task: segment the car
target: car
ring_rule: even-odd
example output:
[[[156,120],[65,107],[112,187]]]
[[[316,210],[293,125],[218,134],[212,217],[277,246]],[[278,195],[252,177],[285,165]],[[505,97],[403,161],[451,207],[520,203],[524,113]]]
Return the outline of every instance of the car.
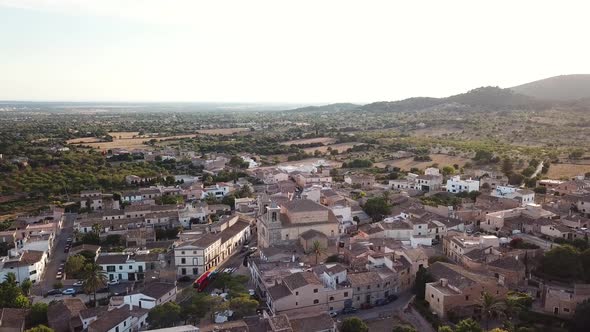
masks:
[[[254,296],[256,294],[254,289],[249,289],[248,292],[250,296]]]
[[[441,242],[437,239],[432,239],[431,244],[433,245],[437,245]]]
[[[53,290],[49,290],[47,293],[48,297],[50,295],[61,295],[62,293],[62,289],[51,289]]]
[[[183,276],[179,278],[178,281],[179,282],[190,282],[192,280],[191,277],[187,276]]]
[[[75,289],[73,288],[69,288],[62,291],[63,296],[64,295],[75,295],[77,293]]]
[[[80,280],[76,281],[73,285],[74,286],[82,286],[84,282],[82,281],[84,280]]]
[[[59,271],[56,275],[56,279],[59,280],[61,280],[63,277],[62,273],[60,272]]]
[[[386,299],[377,299],[375,302],[375,306],[382,306],[387,304],[390,302]]]
[[[109,285],[117,285],[121,282],[117,279],[113,279],[115,280],[111,280],[106,283]]]
[[[331,317],[336,317],[338,314],[338,312],[336,311],[330,311],[329,314]]]
[[[258,250],[258,248],[253,246],[254,247],[249,247],[249,250],[252,252],[254,252]]]
[[[356,308],[352,307],[346,307],[341,310],[342,315],[343,314],[349,314],[354,313],[358,310]]]
[[[387,298],[388,301],[391,302],[392,302],[398,299],[398,296],[394,294],[390,295]]]
[[[70,237],[68,239],[67,237],[67,242],[70,243],[71,243],[73,239]]]
[[[64,249],[64,253],[68,253],[70,249],[69,247],[65,247]]]

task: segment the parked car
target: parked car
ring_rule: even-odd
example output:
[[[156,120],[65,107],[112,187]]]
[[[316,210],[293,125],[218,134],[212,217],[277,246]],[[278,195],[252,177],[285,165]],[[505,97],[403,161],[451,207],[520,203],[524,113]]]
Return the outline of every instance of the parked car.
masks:
[[[84,282],[83,280],[79,280],[77,281],[72,285],[75,286],[82,286]]]
[[[70,237],[68,239],[67,237],[67,242],[70,243],[71,243],[73,239]]]
[[[390,295],[387,298],[388,301],[391,302],[392,302],[398,299],[398,296],[394,294]]]
[[[64,253],[68,253],[70,249],[69,247],[65,247],[64,249]]]
[[[358,310],[356,308],[352,307],[346,307],[341,310],[342,315],[343,314],[349,314],[354,313]]]
[[[113,279],[115,280],[111,280],[106,283],[109,285],[117,285],[121,282],[117,279]]]
[[[62,289],[52,289],[47,292],[47,295],[61,295],[62,293]]]
[[[432,239],[431,244],[433,245],[437,245],[441,242],[437,239]]]
[[[63,276],[62,273],[63,272],[57,272],[56,277],[57,280],[61,280]]]
[[[336,311],[330,311],[329,314],[331,317],[336,317],[338,314],[338,312]]]
[[[74,295],[76,294],[76,290],[73,288],[69,288],[62,291],[63,296],[64,295]]]

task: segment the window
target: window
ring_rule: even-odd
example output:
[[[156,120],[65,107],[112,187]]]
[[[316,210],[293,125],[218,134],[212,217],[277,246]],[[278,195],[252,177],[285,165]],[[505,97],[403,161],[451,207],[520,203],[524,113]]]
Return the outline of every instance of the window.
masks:
[[[380,288],[380,284],[377,284],[377,288]]]
[[[116,267],[114,266],[107,266],[107,272],[115,272]]]
[[[360,291],[360,287],[357,287],[357,291]]]
[[[330,296],[329,301],[333,301],[334,299],[334,297],[332,296]]]
[[[122,270],[123,268],[123,266],[121,264],[119,267],[119,270]]]
[[[570,312],[569,308],[563,308],[563,311],[566,312]]]
[[[469,300],[469,295],[466,295],[465,298],[465,300]]]
[[[118,325],[115,329],[115,332],[119,332],[119,328]]]
[[[193,250],[193,254],[196,254],[198,252],[194,251]]]
[[[316,304],[320,303],[319,302],[318,298],[317,300],[316,298],[313,303]]]
[[[129,265],[129,270],[132,270],[133,269],[132,265]]]
[[[124,326],[125,328],[126,326],[126,321],[123,322]]]
[[[370,290],[371,288],[371,286],[369,284],[367,287],[367,290]]]
[[[186,263],[186,259],[185,258],[181,258],[181,264],[185,264]]]
[[[186,275],[186,268],[182,268],[181,270],[181,274],[184,275]]]
[[[198,274],[198,268],[193,268],[193,274],[196,275]]]
[[[348,292],[344,292],[344,297],[348,297]]]
[[[181,254],[184,255],[185,253],[185,251],[181,251]]]
[[[295,305],[298,306],[298,302],[296,302]]]
[[[314,293],[317,293],[318,291],[318,289],[314,289]]]
[[[434,298],[434,296],[435,295],[431,294],[431,298]]]
[[[298,290],[297,292],[296,290],[295,295],[298,296],[299,294]]]

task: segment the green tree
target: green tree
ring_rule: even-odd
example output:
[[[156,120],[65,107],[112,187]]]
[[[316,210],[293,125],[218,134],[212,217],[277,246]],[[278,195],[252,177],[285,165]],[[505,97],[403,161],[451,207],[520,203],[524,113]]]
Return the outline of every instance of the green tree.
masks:
[[[30,307],[30,301],[25,295],[21,294],[20,294],[14,299],[12,307],[19,308],[26,308]]]
[[[12,272],[10,272],[6,274],[4,278],[4,283],[11,286],[16,286],[17,282],[16,281],[16,274]]]
[[[368,328],[366,324],[360,319],[357,317],[351,317],[344,319],[341,325],[340,330],[342,332],[368,332]]]
[[[254,315],[259,304],[256,300],[252,299],[248,296],[241,296],[233,298],[229,301],[229,308],[233,311],[237,318]]]
[[[482,317],[485,322],[486,330],[489,329],[489,321],[490,319],[504,314],[505,302],[496,298],[488,292],[484,292],[480,301],[479,306],[481,310]]]
[[[23,293],[23,294],[28,296],[32,287],[33,284],[32,284],[31,280],[27,278],[21,284],[21,289]]]
[[[483,330],[479,324],[474,320],[472,318],[468,318],[461,321],[457,324],[455,328],[455,332],[483,332]]]
[[[37,302],[31,306],[30,312],[28,316],[28,319],[31,325],[47,324],[48,320],[47,314],[48,308],[48,304],[41,302]]]
[[[39,325],[30,329],[26,330],[26,332],[55,332],[53,329],[48,327],[49,326],[43,325]]]
[[[94,297],[95,306],[98,307],[98,303],[96,299],[96,293],[100,288],[105,287],[107,280],[107,276],[105,272],[101,268],[98,264],[93,263],[89,263],[85,265],[83,273],[83,287],[84,291],[88,293],[93,293]]]
[[[417,332],[417,331],[413,326],[407,325],[397,325],[399,326],[395,326],[392,330],[392,332]]]
[[[151,328],[159,329],[160,328],[172,327],[181,320],[181,307],[177,304],[173,302],[168,302],[162,305],[158,305],[151,309],[148,314],[147,321],[149,323]]]
[[[580,259],[580,256],[576,248],[569,245],[563,245],[554,248],[545,253],[541,260],[541,263],[539,269],[544,273],[548,275],[570,280],[573,280],[581,277],[583,270]]]
[[[67,275],[71,278],[76,278],[80,277],[83,270],[86,264],[86,258],[81,255],[76,255],[68,257],[68,258],[65,265],[65,271]]]
[[[312,246],[309,251],[315,255],[315,262],[316,266],[318,264],[318,260],[321,255],[326,254],[327,250],[327,249],[322,246],[320,242],[316,240],[312,244]]]
[[[444,166],[442,170],[442,172],[443,176],[447,176],[452,175],[455,173],[455,168],[451,166]]]
[[[446,326],[441,326],[438,328],[438,332],[454,332],[452,328],[449,326],[448,326],[444,325]]]
[[[381,220],[384,216],[389,214],[391,210],[390,206],[387,203],[382,197],[374,197],[376,198],[371,198],[367,200],[362,209],[375,221]]]
[[[415,282],[413,287],[413,291],[417,298],[421,300],[424,300],[425,296],[425,292],[426,284],[435,280],[425,267],[420,267],[416,274],[416,277]]]
[[[570,332],[585,332],[590,331],[590,300],[587,299],[579,304],[577,306],[570,325]]]

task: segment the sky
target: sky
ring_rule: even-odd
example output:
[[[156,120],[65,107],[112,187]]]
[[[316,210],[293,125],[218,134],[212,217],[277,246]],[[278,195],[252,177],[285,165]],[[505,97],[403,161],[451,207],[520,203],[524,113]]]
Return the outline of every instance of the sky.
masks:
[[[200,1],[196,0],[0,0],[0,100],[77,101],[285,102],[319,104],[338,102],[366,103],[420,96],[444,97],[482,86],[509,87],[556,75],[590,73],[590,44],[588,40],[588,1],[420,0],[411,1],[283,0]]]

